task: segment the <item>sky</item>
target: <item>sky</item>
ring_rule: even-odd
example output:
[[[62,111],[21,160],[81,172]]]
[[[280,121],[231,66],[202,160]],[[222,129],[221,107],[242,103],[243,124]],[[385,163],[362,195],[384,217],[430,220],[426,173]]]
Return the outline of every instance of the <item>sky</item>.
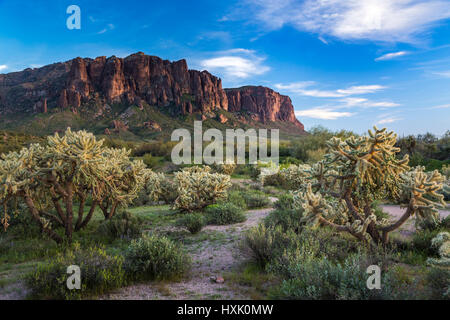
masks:
[[[290,96],[297,116],[307,129],[319,125],[335,130],[345,129],[362,133],[373,126],[386,127],[402,135],[430,132],[440,136],[450,129],[450,0],[248,0],[136,1],[35,0],[31,1],[0,0],[0,73],[19,71],[29,67],[33,68],[78,57],[116,56],[123,57],[139,51],[171,60],[186,59],[190,69],[207,70],[221,78],[224,88],[246,85],[263,85]],[[80,7],[81,28],[69,30],[66,23],[71,14],[66,12],[70,4]]]

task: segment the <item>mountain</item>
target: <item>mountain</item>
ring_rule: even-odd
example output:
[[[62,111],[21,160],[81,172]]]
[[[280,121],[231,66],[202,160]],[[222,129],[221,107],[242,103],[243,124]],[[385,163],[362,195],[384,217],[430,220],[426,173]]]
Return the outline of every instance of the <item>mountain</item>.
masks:
[[[113,57],[79,58],[38,68],[0,75],[0,128],[20,128],[29,130],[35,128],[46,131],[59,130],[68,125],[87,129],[108,134],[127,131],[142,134],[157,132],[185,121],[200,120],[210,120],[228,126],[237,126],[241,124],[260,127],[278,127],[293,134],[304,134],[304,126],[296,119],[290,98],[265,87],[259,86],[249,86],[223,90],[221,80],[207,71],[189,70],[185,59],[173,62],[139,52],[124,58]]]

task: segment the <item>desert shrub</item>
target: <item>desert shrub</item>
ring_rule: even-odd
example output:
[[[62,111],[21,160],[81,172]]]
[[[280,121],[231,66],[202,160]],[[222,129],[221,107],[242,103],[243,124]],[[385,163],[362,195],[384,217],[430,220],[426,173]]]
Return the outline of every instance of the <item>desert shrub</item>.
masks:
[[[105,293],[109,290],[120,287],[126,283],[125,274],[123,268],[123,258],[120,256],[111,256],[106,253],[104,249],[95,247],[83,250],[76,244],[74,249],[68,251],[64,254],[60,254],[48,261],[39,264],[34,271],[25,276],[25,281],[31,292],[31,296],[36,298],[65,299],[77,299]],[[81,275],[81,290],[69,290],[65,284],[70,274],[67,273],[67,268],[72,265],[76,265],[80,267]]]
[[[231,187],[230,176],[216,173],[210,173],[210,168],[206,166],[207,167],[191,167],[175,173],[175,184],[177,188],[178,197],[175,199],[174,208],[184,211],[191,211],[201,209],[220,200],[225,199],[227,195],[227,190]]]
[[[296,158],[289,156],[287,157],[281,161],[281,167],[289,167],[291,165],[298,165],[302,163],[302,161]]]
[[[42,236],[40,227],[32,217],[27,208],[23,204],[19,203],[17,204],[9,203],[6,207],[17,207],[11,214],[8,222],[9,226],[7,232],[4,228],[0,227],[0,234],[8,232],[13,235],[19,238],[37,238]],[[4,206],[0,205],[0,212],[4,212]]]
[[[245,200],[243,196],[242,197],[242,192],[235,190],[233,190],[228,192],[228,196],[227,197],[226,202],[233,204],[239,208],[245,210],[247,209],[247,205]]]
[[[270,200],[264,193],[255,191],[247,191],[242,194],[243,197],[246,203],[247,208],[249,209],[253,209],[267,207],[271,204]]]
[[[417,217],[415,225],[416,229],[420,231],[425,230],[430,231],[439,230],[441,227],[441,222],[439,217],[431,216],[420,219],[422,218]]]
[[[284,279],[279,287],[273,292],[274,298],[289,299],[303,299],[349,300],[382,299],[395,299],[402,298],[403,292],[400,290],[401,286],[393,275],[389,271],[381,272],[381,290],[369,290],[366,285],[367,277],[366,270],[368,266],[365,255],[360,253],[349,256],[343,263],[336,263],[324,257],[317,258],[313,256],[297,252],[286,252],[280,259],[267,268],[278,274],[281,274]]]
[[[114,239],[127,239],[136,238],[140,236],[142,231],[142,219],[138,217],[130,212],[126,211],[122,211],[114,216],[112,218],[102,222],[98,228],[98,233],[107,237]]]
[[[251,251],[250,252],[255,262],[262,267],[264,267],[274,259],[285,251],[295,250],[298,246],[299,248],[300,238],[298,234],[291,230],[286,231],[279,227],[267,227],[262,224],[249,230],[246,234],[244,240],[244,246]]]
[[[282,186],[284,181],[283,177],[281,176],[279,172],[273,174],[264,176],[263,182],[264,186]]]
[[[450,215],[442,219],[440,224],[443,229],[447,229],[450,230]]]
[[[205,224],[205,219],[201,213],[190,213],[192,214],[187,214],[185,215],[177,221],[177,225],[186,228],[190,233],[195,234],[201,231]]]
[[[441,300],[442,299],[450,300],[450,270],[443,268],[433,267],[427,274],[426,278],[428,286],[430,289],[431,299]]]
[[[431,230],[425,229],[423,230],[419,230],[417,231],[413,234],[412,245],[414,249],[425,253],[430,256],[436,256],[438,252],[436,248],[432,247],[432,239],[439,233],[438,229]]]
[[[239,223],[246,221],[246,217],[242,209],[231,203],[221,203],[219,204],[211,205],[207,207],[205,211],[207,220],[209,224],[220,225],[225,225]]]
[[[158,159],[152,156],[151,154],[147,153],[142,157],[143,162],[150,168],[154,168],[158,163]]]
[[[303,211],[299,209],[277,209],[271,212],[270,212],[268,216],[264,219],[264,223],[267,227],[271,227],[280,226],[284,230],[292,230],[296,232],[300,231],[303,225],[301,221]]]
[[[307,150],[306,153],[306,157],[307,155],[308,162],[316,162],[321,160],[326,153],[326,148],[318,148],[320,149],[312,150]]]
[[[248,174],[252,180],[257,180],[261,173],[261,168],[260,168],[256,165],[248,165]]]
[[[183,250],[180,245],[165,237],[161,237],[154,235],[147,235],[135,240],[133,240],[125,252],[125,262],[124,267],[127,273],[134,279],[159,279],[176,278],[182,276],[188,269],[190,265],[190,259]]]
[[[289,193],[286,193],[279,196],[277,201],[274,203],[274,207],[275,209],[288,210],[294,209],[294,202],[293,195]]]

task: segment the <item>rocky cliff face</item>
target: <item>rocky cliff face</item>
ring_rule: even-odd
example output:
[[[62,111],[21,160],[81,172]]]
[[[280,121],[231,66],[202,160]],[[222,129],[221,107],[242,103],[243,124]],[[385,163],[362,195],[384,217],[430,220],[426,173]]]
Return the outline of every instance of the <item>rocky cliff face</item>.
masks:
[[[275,121],[290,122],[296,124],[296,126],[304,130],[304,126],[296,118],[291,100],[288,96],[282,95],[269,88],[260,86],[245,86],[245,87],[230,89],[225,89],[228,101],[228,110],[231,112],[245,112],[257,115],[260,121],[264,123],[271,121]]]
[[[0,116],[4,117],[12,113],[41,113],[66,109],[77,113],[81,106],[101,106],[107,104],[119,103],[143,107],[144,102],[150,105],[160,107],[173,107],[182,115],[196,112],[207,113],[216,109],[227,110],[233,112],[245,112],[254,114],[259,121],[286,121],[294,123],[303,130],[302,126],[295,117],[290,99],[264,87],[247,87],[223,90],[221,80],[206,71],[189,70],[185,60],[172,62],[138,52],[125,58],[114,57],[78,58],[65,62],[8,74],[0,74]]]

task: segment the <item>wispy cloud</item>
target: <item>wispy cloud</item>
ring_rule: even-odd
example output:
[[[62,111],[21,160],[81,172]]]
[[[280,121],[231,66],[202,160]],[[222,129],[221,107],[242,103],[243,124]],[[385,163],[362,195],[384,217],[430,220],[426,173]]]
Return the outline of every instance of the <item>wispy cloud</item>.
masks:
[[[245,19],[251,16],[263,24],[269,29],[278,29],[286,25],[291,25],[300,30],[324,35],[328,35],[345,40],[367,40],[393,42],[416,42],[420,36],[439,22],[450,17],[450,2],[442,0],[343,0],[303,0],[246,0],[251,6],[246,7],[247,12],[240,14]],[[253,16],[248,14],[248,7],[256,8]]]
[[[7,69],[9,67],[6,65],[0,65],[0,71],[3,71]]]
[[[328,45],[328,41],[324,38],[321,36],[319,36],[318,39],[323,43],[327,45]]]
[[[395,122],[402,120],[403,120],[402,118],[390,117],[389,118],[385,118],[378,121],[377,120],[377,124],[387,124]]]
[[[432,74],[442,77],[446,78],[450,78],[450,70],[446,70],[444,71],[433,71]]]
[[[388,108],[400,106],[400,104],[389,101],[374,101],[364,98],[351,97],[340,100],[340,101],[344,103],[346,106],[351,107],[358,107],[367,108],[371,107]]]
[[[104,29],[100,30],[97,34],[103,34],[114,29],[115,29],[115,25],[110,23],[110,24],[107,25]]]
[[[450,104],[442,104],[444,105],[439,105],[428,108],[430,109],[445,109],[450,108]]]
[[[316,108],[295,111],[295,115],[301,117],[305,117],[326,120],[335,120],[344,117],[349,117],[353,115],[355,113],[334,111],[333,109],[329,108],[316,107]]]
[[[394,59],[408,54],[410,52],[404,51],[400,51],[398,52],[388,53],[376,58],[375,61],[382,61]]]
[[[264,74],[271,69],[263,63],[265,58],[259,56],[252,50],[239,48],[237,49],[233,49],[216,53],[217,57],[201,60],[200,66],[210,71],[222,72],[225,77],[234,78],[247,78],[251,76]]]
[[[353,86],[343,89],[332,90],[328,90],[310,89],[310,87],[316,84],[314,81],[305,81],[301,82],[296,82],[288,84],[275,84],[276,89],[285,90],[294,93],[306,96],[321,98],[340,98],[360,94],[364,94],[373,93],[386,88],[386,87],[379,85],[367,85]]]

